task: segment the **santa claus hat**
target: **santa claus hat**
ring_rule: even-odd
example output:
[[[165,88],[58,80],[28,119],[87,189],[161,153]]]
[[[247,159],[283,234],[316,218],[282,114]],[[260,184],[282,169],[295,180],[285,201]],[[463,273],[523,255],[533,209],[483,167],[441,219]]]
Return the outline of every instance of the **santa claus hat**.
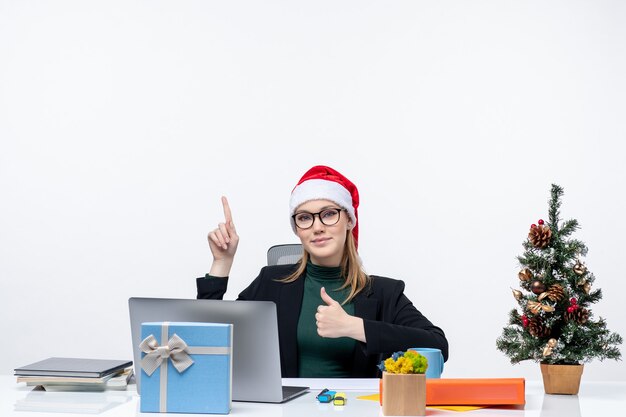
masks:
[[[352,231],[356,244],[358,245],[358,214],[359,196],[357,188],[353,183],[340,173],[332,168],[320,165],[312,168],[305,173],[294,188],[291,195],[290,202],[290,216],[294,215],[297,208],[302,204],[309,201],[323,199],[333,201],[342,208],[344,208],[351,220],[353,226]],[[295,234],[296,228],[295,223],[292,216],[291,221],[292,228]]]

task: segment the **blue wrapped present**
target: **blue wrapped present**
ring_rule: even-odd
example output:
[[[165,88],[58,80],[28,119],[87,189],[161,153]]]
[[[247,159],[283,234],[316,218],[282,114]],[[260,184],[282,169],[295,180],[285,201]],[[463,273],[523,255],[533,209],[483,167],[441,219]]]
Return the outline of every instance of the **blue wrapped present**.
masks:
[[[142,351],[140,412],[195,413],[228,414],[231,408],[232,388],[232,324],[181,322],[153,322],[141,324],[142,341],[140,347]]]

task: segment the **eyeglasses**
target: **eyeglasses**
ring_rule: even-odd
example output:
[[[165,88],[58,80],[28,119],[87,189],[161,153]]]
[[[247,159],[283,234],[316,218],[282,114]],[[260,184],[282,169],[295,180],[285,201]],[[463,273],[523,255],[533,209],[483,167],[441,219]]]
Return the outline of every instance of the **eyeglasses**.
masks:
[[[321,211],[317,213],[301,212],[294,215],[292,217],[297,227],[301,229],[308,229],[312,227],[316,216],[318,217],[321,223],[327,226],[331,226],[337,224],[340,218],[340,213],[345,209],[337,208],[329,208]]]

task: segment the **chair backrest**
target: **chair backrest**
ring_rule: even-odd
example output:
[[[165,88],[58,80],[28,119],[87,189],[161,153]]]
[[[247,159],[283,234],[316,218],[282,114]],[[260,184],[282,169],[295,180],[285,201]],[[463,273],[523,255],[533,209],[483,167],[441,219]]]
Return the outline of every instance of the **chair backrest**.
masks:
[[[267,254],[267,264],[271,266],[271,265],[275,265],[294,264],[302,257],[303,250],[301,244],[283,244],[279,245],[275,245],[269,248]]]

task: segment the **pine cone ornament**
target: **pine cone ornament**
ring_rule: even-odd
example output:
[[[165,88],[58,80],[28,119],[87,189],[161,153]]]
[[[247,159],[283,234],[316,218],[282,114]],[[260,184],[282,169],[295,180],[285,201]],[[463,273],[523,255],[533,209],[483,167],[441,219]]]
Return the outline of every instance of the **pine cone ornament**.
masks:
[[[546,247],[549,243],[552,235],[551,229],[545,224],[537,225],[533,225],[529,231],[528,238],[533,245],[537,248],[542,249]]]
[[[586,308],[578,307],[569,311],[569,310],[564,313],[564,317],[566,321],[574,321],[578,323],[578,324],[582,324],[586,323],[589,317],[589,312]]]
[[[561,300],[565,297],[564,290],[562,286],[558,284],[553,284],[555,285],[550,286],[548,290],[546,292],[546,297],[550,300],[554,302],[557,302]]]
[[[528,330],[531,335],[535,337],[545,337],[550,333],[550,329],[546,326],[545,326],[541,317],[534,317],[529,321]]]

